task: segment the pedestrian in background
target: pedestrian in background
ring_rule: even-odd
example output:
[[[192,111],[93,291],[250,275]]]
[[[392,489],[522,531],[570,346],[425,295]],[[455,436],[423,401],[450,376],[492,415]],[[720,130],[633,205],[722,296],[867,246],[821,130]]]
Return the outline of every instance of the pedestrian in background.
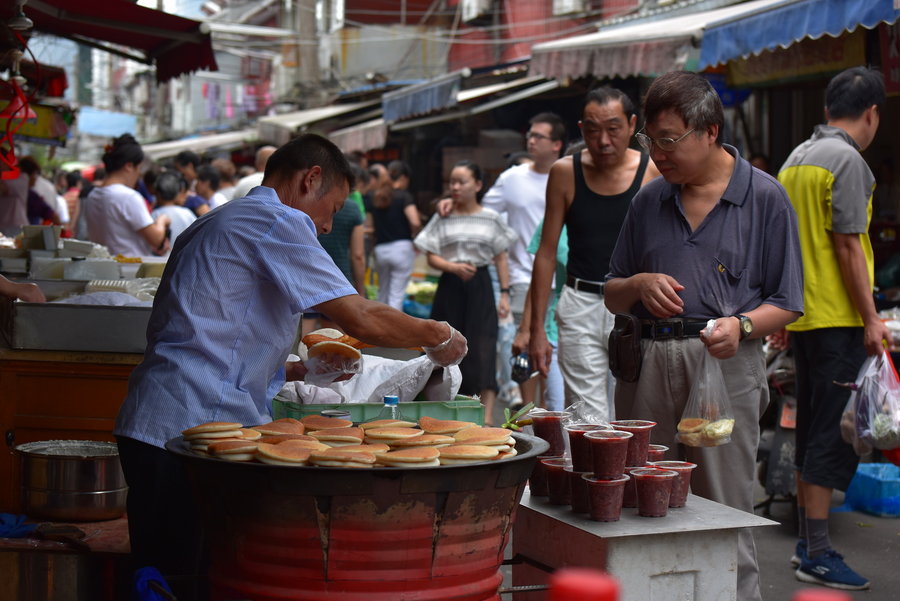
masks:
[[[168,215],[170,223],[167,234],[170,244],[174,244],[177,237],[195,221],[196,217],[193,212],[183,206],[185,200],[187,196],[187,183],[177,171],[172,170],[160,173],[157,177],[154,184],[156,195],[156,207],[150,215],[155,219],[162,215]]]
[[[387,168],[389,178],[373,195],[371,207],[367,207],[373,218],[375,237],[374,253],[376,270],[378,274],[378,301],[402,311],[406,287],[412,272],[415,255],[412,239],[421,230],[421,223],[418,211],[413,198],[408,190],[410,179],[410,168],[404,161],[392,161]]]
[[[509,273],[507,250],[518,236],[495,211],[482,207],[478,200],[483,184],[482,169],[468,160],[455,164],[450,176],[450,190],[453,207],[449,215],[442,217],[436,213],[415,240],[416,247],[425,252],[430,266],[442,272],[432,306],[431,319],[446,321],[466,337],[470,352],[460,365],[462,376],[461,394],[479,395],[485,408],[485,423],[491,424],[497,389],[495,366],[498,316],[505,317],[509,311]],[[499,299],[495,298],[488,269],[491,262],[496,266],[501,292]]]
[[[872,213],[872,196],[876,178],[860,154],[870,145],[876,134],[886,94],[881,73],[860,66],[840,73],[830,81],[825,94],[825,124],[816,126],[813,136],[793,151],[778,174],[798,215],[805,276],[805,315],[789,326],[796,367],[797,419],[795,463],[800,536],[792,562],[799,580],[847,590],[869,589],[869,581],[851,569],[831,546],[828,530],[828,518],[833,489],[846,491],[856,471],[858,459],[851,445],[842,440],[839,423],[851,391],[834,385],[834,381],[854,381],[867,355],[884,353],[884,343],[891,340],[890,332],[878,316],[873,297],[873,251],[868,231]]]
[[[652,82],[644,102],[645,129],[636,136],[663,176],[648,183],[634,196],[614,249],[604,292],[606,305],[614,313],[631,313],[642,319],[642,363],[639,378],[633,383],[617,380],[615,406],[617,419],[647,419],[657,423],[651,432],[651,442],[675,448],[675,435],[705,352],[719,361],[735,421],[729,444],[713,447],[682,446],[684,458],[698,465],[690,478],[693,493],[752,514],[760,421],[769,399],[762,339],[797,318],[803,310],[802,269],[795,214],[784,190],[775,179],[751,167],[733,147],[720,142],[725,113],[719,95],[702,75],[686,72],[669,72]],[[755,545],[750,529],[741,529],[737,540],[737,600],[761,600]],[[711,318],[717,320],[710,336],[699,335]]]

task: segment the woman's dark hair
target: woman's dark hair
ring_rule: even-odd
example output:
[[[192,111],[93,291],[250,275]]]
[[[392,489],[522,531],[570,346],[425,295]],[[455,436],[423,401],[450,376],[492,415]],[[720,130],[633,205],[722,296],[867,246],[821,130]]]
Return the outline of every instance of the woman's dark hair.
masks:
[[[355,184],[351,190],[357,189],[361,186],[367,185],[371,180],[371,176],[369,172],[361,167],[356,163],[350,161],[350,168],[355,180]]]
[[[399,160],[394,160],[389,163],[387,167],[390,178],[393,181],[397,181],[400,177],[405,176],[410,179],[411,175],[411,170],[409,166],[406,162]]]
[[[139,143],[129,134],[124,134],[114,139],[102,157],[107,173],[112,173],[121,170],[126,164],[130,163],[136,166],[140,164],[144,158],[144,154]]]
[[[201,159],[194,151],[186,150],[178,153],[174,160],[176,165],[184,167],[184,166],[191,165],[196,169],[200,165]]]
[[[179,193],[187,189],[187,183],[181,174],[176,171],[166,171],[159,174],[155,182],[156,193],[159,200],[166,201],[174,201]]]
[[[269,157],[265,168],[264,183],[283,178],[289,178],[297,172],[319,166],[322,172],[322,194],[328,193],[335,185],[346,183],[350,189],[354,187],[354,176],[346,159],[338,147],[326,138],[315,134],[303,134],[291,140],[279,148]]]

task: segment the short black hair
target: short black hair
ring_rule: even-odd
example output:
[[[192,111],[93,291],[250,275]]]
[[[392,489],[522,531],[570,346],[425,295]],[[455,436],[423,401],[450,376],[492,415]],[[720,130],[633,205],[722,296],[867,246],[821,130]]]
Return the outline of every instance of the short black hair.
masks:
[[[644,112],[646,123],[652,123],[663,111],[670,110],[679,115],[687,127],[702,131],[713,125],[718,125],[717,144],[721,145],[722,132],[724,125],[724,108],[718,94],[706,78],[698,74],[684,71],[671,71],[653,81],[644,100]]]
[[[21,171],[29,175],[40,175],[41,171],[41,168],[38,162],[31,156],[25,156],[18,160],[18,165]]]
[[[137,166],[144,160],[144,154],[140,145],[132,135],[128,134],[123,134],[113,140],[111,145],[107,147],[107,150],[101,158],[107,170],[101,174],[103,178],[108,173],[112,173],[118,171],[123,168],[126,164],[131,163]],[[97,171],[95,171],[95,178],[97,178]]]
[[[155,184],[156,193],[160,200],[169,201],[175,200],[178,194],[187,189],[187,183],[179,172],[175,171],[164,171],[158,175]]]
[[[621,105],[625,115],[629,122],[636,113],[635,105],[629,96],[620,90],[609,86],[602,86],[589,91],[586,95],[583,108],[592,103],[595,103],[602,106],[610,102],[618,101]]]
[[[179,166],[193,165],[196,169],[201,161],[199,155],[192,151],[186,150],[178,153],[175,158],[175,163]]]
[[[83,177],[80,172],[76,171],[72,171],[66,174],[66,184],[68,188],[72,188],[77,186],[83,183]]]
[[[352,190],[355,179],[348,162],[338,147],[328,139],[316,134],[307,133],[298,136],[276,150],[267,161],[264,174],[264,182],[282,177],[287,178],[298,172],[318,165],[322,171],[322,192],[326,193],[339,183],[346,183]]]
[[[829,119],[855,119],[859,117],[870,107],[874,105],[880,108],[884,105],[886,98],[884,81],[881,72],[865,67],[860,66],[846,69],[831,79],[826,89],[825,96],[825,105]]]
[[[203,165],[197,169],[197,180],[208,182],[213,191],[217,191],[219,189],[221,178],[219,171],[211,165]]]
[[[529,124],[532,125],[536,123],[545,123],[551,125],[551,132],[550,136],[553,141],[564,141],[566,136],[566,127],[564,122],[560,116],[552,112],[543,112],[536,115],[529,120]]]
[[[393,160],[388,164],[387,168],[391,181],[397,181],[401,176],[411,177],[411,171],[410,167],[406,162],[399,160]]]

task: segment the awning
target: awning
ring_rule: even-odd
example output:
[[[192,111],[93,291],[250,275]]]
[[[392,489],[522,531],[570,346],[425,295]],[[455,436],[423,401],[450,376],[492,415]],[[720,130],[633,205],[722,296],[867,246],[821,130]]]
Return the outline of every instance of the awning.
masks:
[[[176,156],[180,151],[188,150],[199,153],[212,149],[221,149],[225,150],[235,148],[258,139],[257,129],[249,128],[241,130],[224,133],[207,135],[142,145],[142,149],[147,157],[156,160]]]
[[[705,30],[709,25],[775,5],[784,4],[784,0],[755,0],[718,9],[682,15],[665,19],[635,22],[594,33],[538,44],[532,47],[531,72],[545,76],[559,78],[593,76],[599,79],[643,75],[652,75],[692,67],[691,63],[699,58],[699,47]]]
[[[278,145],[282,145],[299,133],[299,129],[313,123],[326,120],[358,110],[377,105],[379,100],[333,105],[292,112],[274,116],[260,118],[258,122],[258,139]]]
[[[401,131],[431,124],[465,118],[475,115],[544,93],[554,90],[561,85],[557,80],[547,80],[542,77],[527,77],[500,84],[495,84],[458,92],[456,100],[459,105],[457,109],[415,119],[389,124],[390,131]],[[511,93],[494,97],[495,94],[508,91]],[[474,102],[483,98],[484,102]],[[516,88],[522,88],[515,91],[510,91]]]
[[[720,20],[706,28],[704,33],[699,66],[703,68],[780,47],[785,48],[805,38],[817,39],[825,35],[837,37],[846,31],[852,31],[860,26],[871,30],[881,23],[894,23],[900,16],[900,3],[894,0],[782,0],[775,4]]]
[[[427,81],[383,94],[382,103],[384,118],[386,122],[391,123],[416,115],[427,114],[436,110],[446,109],[455,106],[457,102],[456,98],[461,86],[461,80],[471,74],[470,69],[463,69]]]
[[[217,67],[209,35],[203,23],[141,6],[127,0],[28,0],[24,8],[26,14],[34,23],[35,30],[67,38],[148,64],[155,64],[157,81],[162,82],[182,74],[204,69],[213,70]],[[134,49],[140,53],[122,51],[100,43],[101,41]]]
[[[384,148],[387,137],[387,127],[383,118],[378,118],[334,131],[328,134],[330,140],[346,153],[358,150],[365,152],[374,149]]]

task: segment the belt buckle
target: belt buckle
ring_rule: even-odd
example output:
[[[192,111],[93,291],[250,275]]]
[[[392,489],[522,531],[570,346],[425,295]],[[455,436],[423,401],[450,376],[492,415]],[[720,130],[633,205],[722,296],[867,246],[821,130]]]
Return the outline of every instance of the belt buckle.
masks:
[[[684,337],[684,322],[680,320],[668,320],[654,323],[653,332],[653,339],[658,340],[679,339]]]

